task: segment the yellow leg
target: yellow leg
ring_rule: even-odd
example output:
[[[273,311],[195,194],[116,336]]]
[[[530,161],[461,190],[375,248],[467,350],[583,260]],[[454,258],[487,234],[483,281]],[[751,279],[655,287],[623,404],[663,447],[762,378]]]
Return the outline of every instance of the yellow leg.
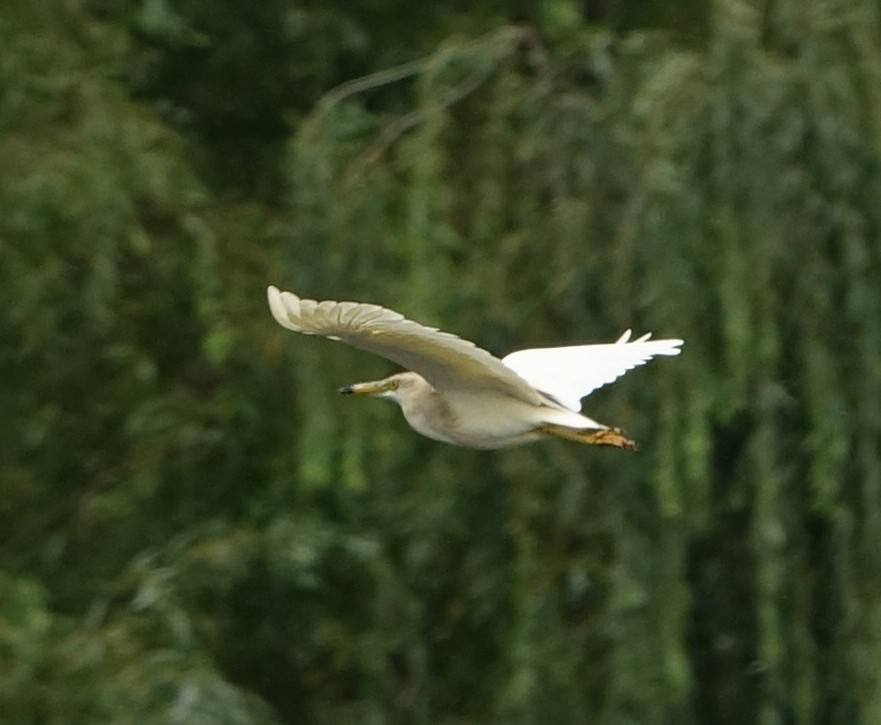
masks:
[[[637,446],[635,442],[624,435],[619,428],[610,428],[598,430],[586,429],[578,429],[550,424],[546,424],[537,429],[542,433],[568,440],[579,442],[584,444],[610,446],[628,450],[636,450]]]

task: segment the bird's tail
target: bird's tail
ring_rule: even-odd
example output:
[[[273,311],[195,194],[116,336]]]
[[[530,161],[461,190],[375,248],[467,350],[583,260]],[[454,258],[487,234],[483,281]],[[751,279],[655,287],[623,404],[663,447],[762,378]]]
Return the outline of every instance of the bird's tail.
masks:
[[[538,429],[543,434],[590,445],[596,445],[609,446],[629,450],[637,450],[637,444],[623,434],[621,430],[617,428],[589,429],[581,429],[546,423]]]

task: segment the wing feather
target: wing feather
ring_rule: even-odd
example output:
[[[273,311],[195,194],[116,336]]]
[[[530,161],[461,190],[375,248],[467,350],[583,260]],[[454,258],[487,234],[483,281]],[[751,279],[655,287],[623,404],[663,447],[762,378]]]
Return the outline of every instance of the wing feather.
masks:
[[[285,328],[306,334],[323,336],[381,356],[421,375],[439,390],[471,388],[496,390],[537,405],[542,404],[542,397],[513,369],[485,350],[466,340],[407,319],[399,313],[376,305],[350,302],[320,301],[303,299],[270,285],[267,291],[269,306],[275,320]]]
[[[645,363],[656,355],[678,355],[683,341],[678,339],[650,340],[651,333],[630,342],[631,331],[627,330],[614,344],[605,344],[522,350],[510,354],[501,360],[535,388],[552,397],[568,409],[577,412],[581,410],[581,399],[600,387],[612,382],[630,370]]]

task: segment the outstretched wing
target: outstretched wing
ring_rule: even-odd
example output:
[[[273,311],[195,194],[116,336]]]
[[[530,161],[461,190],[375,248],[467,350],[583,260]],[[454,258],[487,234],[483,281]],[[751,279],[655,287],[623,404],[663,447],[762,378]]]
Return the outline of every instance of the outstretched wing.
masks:
[[[643,364],[656,355],[678,355],[683,341],[676,339],[651,341],[649,333],[630,343],[631,330],[627,330],[616,343],[526,350],[514,352],[502,359],[503,363],[538,390],[549,395],[568,409],[577,412],[581,409],[581,399],[594,390],[615,380],[631,369]]]
[[[397,312],[376,305],[351,302],[319,301],[303,299],[270,285],[268,289],[269,306],[276,321],[285,328],[306,334],[323,336],[384,357],[422,376],[438,390],[491,389],[537,405],[542,402],[541,396],[510,367],[486,351],[466,340],[407,319]]]

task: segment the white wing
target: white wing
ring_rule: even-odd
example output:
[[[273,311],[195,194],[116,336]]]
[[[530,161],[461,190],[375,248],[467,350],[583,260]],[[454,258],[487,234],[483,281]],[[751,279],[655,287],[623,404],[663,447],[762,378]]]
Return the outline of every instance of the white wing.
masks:
[[[319,301],[304,299],[270,286],[267,292],[270,309],[276,321],[285,328],[306,334],[323,336],[381,356],[421,375],[439,390],[462,389],[491,389],[537,405],[541,404],[542,397],[510,367],[473,343],[404,318],[401,314],[376,305],[351,302]]]
[[[656,355],[678,355],[683,341],[676,339],[651,341],[649,333],[629,343],[631,331],[627,330],[616,343],[526,350],[514,352],[502,359],[503,363],[538,390],[550,396],[570,410],[579,412],[581,408],[580,400],[594,390],[617,379],[629,370],[643,364]]]

